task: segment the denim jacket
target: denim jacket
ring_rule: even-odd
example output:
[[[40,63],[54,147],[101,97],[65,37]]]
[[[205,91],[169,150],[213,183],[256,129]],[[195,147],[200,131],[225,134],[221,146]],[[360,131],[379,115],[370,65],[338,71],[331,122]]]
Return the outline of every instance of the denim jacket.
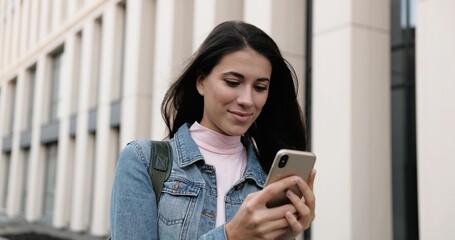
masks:
[[[113,187],[111,202],[111,217],[112,239],[166,239],[226,239],[225,224],[215,228],[217,188],[216,183],[216,170],[213,166],[206,164],[196,144],[190,135],[189,124],[184,124],[170,141],[173,152],[173,165],[170,177],[164,182],[158,209],[148,170],[151,144],[149,140],[140,140],[129,143],[121,152],[117,165]],[[241,139],[247,150],[248,162],[243,176],[224,196],[226,223],[232,219],[248,194],[263,189],[267,175],[262,169],[250,141]]]

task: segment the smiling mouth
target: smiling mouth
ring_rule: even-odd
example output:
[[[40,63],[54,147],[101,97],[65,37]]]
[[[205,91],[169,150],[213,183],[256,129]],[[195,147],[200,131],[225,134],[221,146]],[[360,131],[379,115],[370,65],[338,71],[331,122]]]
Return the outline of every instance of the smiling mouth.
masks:
[[[248,117],[254,115],[251,113],[246,113],[234,111],[229,111],[230,113],[243,117]]]
[[[233,111],[229,111],[229,113],[231,113],[237,121],[241,122],[245,122],[249,120],[253,115],[252,113],[248,113]]]

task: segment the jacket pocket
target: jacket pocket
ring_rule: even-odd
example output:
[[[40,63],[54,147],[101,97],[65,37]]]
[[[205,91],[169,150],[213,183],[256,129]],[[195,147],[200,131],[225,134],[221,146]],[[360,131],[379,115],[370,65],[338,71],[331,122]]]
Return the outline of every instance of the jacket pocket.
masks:
[[[190,218],[194,210],[198,194],[201,190],[201,184],[193,182],[185,178],[171,176],[163,185],[162,193],[161,198],[159,204],[159,219],[160,225],[169,226],[181,224],[187,219]]]

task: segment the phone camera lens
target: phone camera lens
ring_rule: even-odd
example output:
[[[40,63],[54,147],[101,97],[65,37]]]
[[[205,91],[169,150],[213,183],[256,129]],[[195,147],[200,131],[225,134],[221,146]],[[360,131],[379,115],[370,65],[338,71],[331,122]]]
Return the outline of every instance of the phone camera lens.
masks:
[[[288,159],[288,155],[285,155],[281,157],[279,162],[278,165],[279,168],[283,168],[286,164]]]

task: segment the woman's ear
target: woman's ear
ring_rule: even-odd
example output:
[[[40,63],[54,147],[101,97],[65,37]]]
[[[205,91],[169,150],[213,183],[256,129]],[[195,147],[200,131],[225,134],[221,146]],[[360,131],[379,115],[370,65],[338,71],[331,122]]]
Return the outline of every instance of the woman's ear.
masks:
[[[204,96],[204,81],[205,77],[203,75],[199,75],[196,81],[196,86],[198,93],[202,96]]]

